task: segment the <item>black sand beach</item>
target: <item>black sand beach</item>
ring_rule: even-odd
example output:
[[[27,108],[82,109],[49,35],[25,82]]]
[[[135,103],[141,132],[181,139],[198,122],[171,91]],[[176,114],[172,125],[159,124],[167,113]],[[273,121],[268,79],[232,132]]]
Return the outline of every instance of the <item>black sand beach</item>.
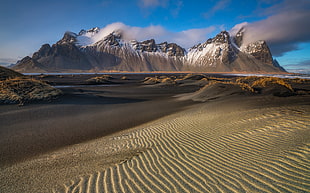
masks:
[[[197,74],[189,76],[185,74],[113,74],[105,77],[103,82],[86,81],[99,75],[92,75],[37,75],[32,78],[44,81],[60,89],[63,94],[53,101],[35,101],[19,106],[15,104],[1,104],[0,109],[0,148],[1,192],[87,192],[101,192],[100,186],[107,192],[136,192],[136,190],[162,192],[168,191],[177,192],[226,192],[259,191],[269,187],[267,192],[288,191],[306,191],[310,187],[309,174],[309,145],[310,141],[309,124],[310,86],[309,82],[291,82],[294,92],[279,86],[269,85],[268,89],[262,89],[261,93],[253,93],[226,82],[237,77],[222,75],[212,75],[219,83],[206,87],[213,79],[201,77]],[[254,161],[262,170],[252,173],[246,164]],[[236,176],[239,172],[240,178],[230,179],[229,175]],[[182,181],[183,185],[174,182],[174,175],[177,181]],[[126,183],[118,180],[123,177],[127,179]],[[271,169],[272,162],[279,169]],[[275,186],[273,180],[278,182],[283,185]],[[230,167],[226,172],[220,167]],[[290,185],[297,175],[298,179],[294,181],[294,185]],[[167,159],[161,162],[159,156]],[[91,182],[103,180],[100,184]],[[143,182],[142,177],[150,176]],[[285,169],[281,169],[281,164],[285,164]],[[284,96],[276,96],[275,93],[279,93]],[[235,165],[240,162],[240,169]],[[213,183],[216,178],[218,185]],[[203,178],[208,181],[202,183]],[[267,171],[272,170],[272,175]],[[216,175],[221,175],[222,180]],[[211,147],[218,152],[214,152]],[[275,180],[274,175],[278,176]]]
[[[7,163],[11,164],[29,157],[65,146],[74,144],[104,136],[119,131],[136,126],[141,124],[175,112],[185,108],[194,102],[178,102],[173,100],[172,96],[180,93],[189,92],[193,92],[197,87],[191,88],[185,87],[180,88],[162,87],[154,88],[141,86],[141,80],[147,75],[132,75],[129,80],[124,81],[120,81],[121,75],[116,75],[110,84],[105,84],[97,85],[91,84],[87,85],[86,80],[99,75],[74,75],[60,76],[56,75],[52,76],[47,75],[47,77],[41,78],[40,76],[34,77],[45,81],[62,89],[64,95],[51,102],[36,102],[20,107],[17,105],[2,105],[0,109],[1,116],[0,121],[2,126],[1,133],[1,165]]]

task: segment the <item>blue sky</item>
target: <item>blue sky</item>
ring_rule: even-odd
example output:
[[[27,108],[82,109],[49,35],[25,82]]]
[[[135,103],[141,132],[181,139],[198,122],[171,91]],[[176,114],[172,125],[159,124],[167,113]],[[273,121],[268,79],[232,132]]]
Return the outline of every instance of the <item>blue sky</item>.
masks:
[[[270,46],[272,53],[282,66],[291,71],[300,70],[310,71],[310,0],[251,0],[247,1],[241,0],[117,0],[55,0],[51,1],[43,0],[1,0],[0,13],[0,64],[5,65],[16,61],[38,50],[42,44],[47,43],[52,44],[58,41],[66,31],[72,31],[77,33],[82,29],[88,29],[97,26],[101,28],[113,23],[120,22],[130,28],[138,27],[142,33],[146,30],[159,35],[154,37],[160,41],[173,41],[178,37],[181,45],[185,47],[195,43],[202,42],[215,35],[222,30],[230,30],[235,26],[242,23],[246,25],[252,36],[248,36],[248,40],[265,39]],[[192,35],[180,36],[187,33]]]

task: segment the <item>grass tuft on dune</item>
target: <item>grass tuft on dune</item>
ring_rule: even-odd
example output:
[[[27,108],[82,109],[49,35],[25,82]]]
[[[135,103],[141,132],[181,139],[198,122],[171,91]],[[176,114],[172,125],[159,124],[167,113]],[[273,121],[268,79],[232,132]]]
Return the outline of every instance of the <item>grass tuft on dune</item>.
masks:
[[[286,97],[295,95],[306,94],[309,92],[305,91],[302,92],[293,86],[307,82],[307,80],[301,79],[286,79],[274,77],[259,77],[255,76],[232,78],[228,79],[226,78],[208,77],[202,78],[195,76],[194,80],[201,83],[203,79],[205,85],[201,87],[201,89],[193,93],[181,95],[180,100],[189,100],[200,101],[202,102],[228,96],[235,95],[271,95],[279,97]],[[185,83],[184,80],[194,77],[188,75],[183,78],[183,81],[178,81],[180,84]]]
[[[0,81],[1,81],[11,78],[19,77],[23,77],[24,76],[20,73],[14,71],[10,69],[0,66]]]
[[[59,89],[54,88],[47,84],[41,81],[28,78],[19,77],[15,77],[17,78],[2,80],[4,81],[0,81],[0,103],[17,103],[22,104],[25,102],[33,101],[38,100],[49,100],[61,94],[62,93]]]
[[[98,84],[111,83],[112,76],[110,75],[101,75],[103,76],[99,76],[91,78],[85,81],[88,83],[91,84]]]
[[[262,77],[250,76],[248,77],[241,77],[236,80],[237,83],[241,83],[248,84],[250,87],[255,88],[262,88],[267,87],[273,85],[281,85],[287,88],[292,91],[294,91],[290,83],[289,85],[290,80],[281,78],[275,77]]]

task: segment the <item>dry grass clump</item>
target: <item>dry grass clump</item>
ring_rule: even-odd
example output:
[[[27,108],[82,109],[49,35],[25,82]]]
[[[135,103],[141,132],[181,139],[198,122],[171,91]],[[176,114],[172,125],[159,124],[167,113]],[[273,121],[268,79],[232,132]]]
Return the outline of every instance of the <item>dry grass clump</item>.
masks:
[[[234,79],[228,79],[228,82],[225,78],[223,79],[209,77],[209,80],[213,80],[211,82],[217,82],[221,81],[222,83],[224,82],[227,84],[236,84],[240,86],[243,90],[247,91],[256,92],[256,93],[261,91],[261,89],[270,88],[276,86],[282,86],[289,90],[289,92],[293,93],[295,91],[294,90],[291,84],[294,83],[303,83],[307,81],[308,80],[302,79],[287,79],[275,77],[263,77],[253,76],[250,76],[246,77],[241,77]]]
[[[262,77],[253,76],[250,76],[246,77],[239,77],[234,80],[236,83],[241,84],[246,84],[250,86],[251,88],[252,83],[260,79]]]
[[[181,79],[186,80],[200,80],[204,78],[207,78],[207,76],[202,74],[188,74],[186,75]]]
[[[224,82],[229,82],[232,80],[228,78],[214,77],[208,75],[202,74],[186,74],[185,76],[177,78],[175,80],[176,83],[181,85],[182,86],[187,86],[191,85],[200,86],[204,86],[208,84],[213,81]]]
[[[47,84],[41,81],[27,78],[23,78],[17,77],[18,78],[3,80],[5,81],[0,81],[0,103],[18,103],[22,104],[25,102],[37,100],[49,100],[61,94],[61,90],[54,88]]]
[[[252,87],[245,83],[238,83],[234,82],[233,84],[239,85],[242,89],[242,90],[246,91],[250,91],[250,92],[254,93],[255,91]]]
[[[231,78],[227,78],[215,77],[206,77],[210,80],[218,81],[225,82],[230,82],[231,80]]]
[[[146,77],[143,81],[144,84],[152,85],[156,84],[167,85],[176,84],[175,77],[161,76],[160,77],[156,76],[154,77]]]
[[[236,83],[241,84],[246,84],[250,87],[254,89],[257,88],[262,88],[267,87],[273,85],[281,85],[293,92],[294,90],[289,82],[291,82],[291,80],[282,78],[274,77],[264,77],[250,76],[248,77],[240,77],[236,79]],[[299,79],[298,81],[300,81]]]
[[[276,84],[281,85],[287,88],[291,91],[293,92],[294,90],[290,84],[285,81],[285,79],[274,77],[264,77],[262,78],[261,78],[253,82],[251,86],[254,87],[266,87],[272,84]]]
[[[112,76],[110,75],[101,75],[103,76],[94,77],[87,80],[86,81],[87,83],[94,84],[100,84],[107,83],[111,83]]]
[[[210,80],[207,78],[202,78],[202,79],[198,81],[202,82],[205,81],[206,82]]]
[[[302,84],[305,83],[309,83],[310,81],[309,79],[293,78],[295,79],[290,79],[292,83]]]
[[[163,83],[174,83],[176,82],[172,79],[168,77],[167,77],[165,78],[164,78],[160,80],[162,84]]]
[[[229,85],[233,85],[239,87],[244,91],[249,92],[255,92],[253,88],[247,84],[245,83],[239,82],[229,81],[225,81],[211,80],[206,87],[216,84],[220,83],[225,85],[225,84]]]
[[[168,77],[164,75],[163,75],[158,78],[160,79],[164,79]]]
[[[161,82],[159,78],[156,76],[154,77],[145,77],[143,81],[144,84],[156,84]]]
[[[214,81],[231,81],[231,79],[227,78],[215,77],[209,76],[202,74],[189,74],[185,75],[182,79],[183,80],[206,80],[204,81],[208,80],[209,82],[209,80]]]

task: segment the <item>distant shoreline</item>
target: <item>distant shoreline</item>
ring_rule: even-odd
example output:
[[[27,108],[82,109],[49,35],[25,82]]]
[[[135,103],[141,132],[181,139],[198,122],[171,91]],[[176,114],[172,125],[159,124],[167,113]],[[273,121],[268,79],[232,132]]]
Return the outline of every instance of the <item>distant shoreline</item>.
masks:
[[[143,72],[117,72],[104,71],[100,72],[52,72],[32,73],[23,73],[21,74],[33,76],[42,75],[90,75],[99,74],[97,75],[107,74],[111,75],[116,74],[120,75],[122,74],[126,75],[127,74],[142,74],[140,75],[152,74],[156,75],[157,74],[189,74],[187,73],[194,74],[219,75],[240,76],[266,76],[282,78],[295,78],[310,79],[310,75],[306,74],[292,73],[284,73],[286,72],[280,73],[259,73],[235,72],[201,72],[181,71],[170,71],[172,72],[167,71],[163,71]]]

